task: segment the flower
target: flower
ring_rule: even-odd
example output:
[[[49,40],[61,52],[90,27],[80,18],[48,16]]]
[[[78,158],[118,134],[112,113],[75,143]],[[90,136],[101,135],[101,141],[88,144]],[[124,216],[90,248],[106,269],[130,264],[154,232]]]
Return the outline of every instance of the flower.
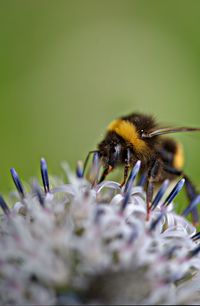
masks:
[[[0,301],[1,305],[14,304],[54,305],[81,304],[89,303],[96,304],[185,304],[198,303],[199,296],[200,258],[199,254],[200,248],[199,242],[200,236],[196,229],[185,217],[199,203],[193,201],[180,216],[174,210],[175,205],[173,200],[184,184],[184,179],[180,180],[169,193],[169,180],[163,183],[155,196],[147,221],[146,196],[143,188],[144,178],[136,185],[135,180],[140,168],[140,160],[134,167],[125,186],[121,188],[117,182],[107,181],[98,184],[99,166],[97,154],[93,161],[93,166],[89,174],[89,180],[84,179],[82,163],[78,163],[76,174],[72,173],[67,164],[62,164],[69,180],[69,184],[64,184],[61,180],[54,178],[49,178],[46,160],[41,158],[41,170],[43,190],[37,181],[33,181],[31,192],[25,190],[15,169],[11,168],[11,173],[18,192],[17,199],[10,209],[1,195],[0,203],[3,213],[0,226]]]

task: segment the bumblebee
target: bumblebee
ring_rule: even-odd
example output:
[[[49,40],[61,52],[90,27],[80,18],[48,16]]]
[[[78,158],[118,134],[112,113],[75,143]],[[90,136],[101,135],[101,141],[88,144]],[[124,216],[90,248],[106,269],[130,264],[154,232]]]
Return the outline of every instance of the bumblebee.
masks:
[[[124,167],[124,176],[121,185],[122,187],[126,182],[129,171],[139,159],[141,162],[141,170],[147,174],[147,182],[146,186],[147,194],[147,208],[151,207],[153,195],[154,183],[160,183],[166,179],[172,180],[181,175],[186,179],[186,191],[189,198],[191,200],[196,196],[196,189],[187,175],[183,172],[184,158],[184,153],[181,143],[168,137],[162,135],[179,132],[189,132],[200,131],[200,128],[180,127],[161,127],[152,116],[136,113],[134,113],[129,115],[118,118],[113,121],[108,125],[105,137],[98,145],[98,149],[95,151],[90,151],[85,161],[84,171],[90,154],[94,152],[98,152],[103,166],[103,171],[99,182],[102,182],[112,170],[121,165]]]

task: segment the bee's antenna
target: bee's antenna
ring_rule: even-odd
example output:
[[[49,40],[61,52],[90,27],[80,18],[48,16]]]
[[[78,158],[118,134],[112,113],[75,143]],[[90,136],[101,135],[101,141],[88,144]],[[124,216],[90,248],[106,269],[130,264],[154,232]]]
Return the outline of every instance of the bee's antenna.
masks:
[[[150,138],[161,135],[173,133],[182,132],[195,132],[200,131],[200,128],[183,127],[177,127],[175,128],[167,127],[165,128],[161,128],[153,131],[149,133],[144,133],[142,134],[142,138]]]

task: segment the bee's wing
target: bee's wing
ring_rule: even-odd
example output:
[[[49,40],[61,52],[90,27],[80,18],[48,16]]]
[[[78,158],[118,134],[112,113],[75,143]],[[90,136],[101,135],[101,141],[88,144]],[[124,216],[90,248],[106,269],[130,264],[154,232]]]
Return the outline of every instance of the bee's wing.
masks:
[[[148,133],[144,133],[142,134],[142,138],[150,138],[161,135],[173,133],[182,132],[193,132],[200,131],[200,128],[181,127],[174,128],[168,127],[164,128],[162,128],[154,130]]]

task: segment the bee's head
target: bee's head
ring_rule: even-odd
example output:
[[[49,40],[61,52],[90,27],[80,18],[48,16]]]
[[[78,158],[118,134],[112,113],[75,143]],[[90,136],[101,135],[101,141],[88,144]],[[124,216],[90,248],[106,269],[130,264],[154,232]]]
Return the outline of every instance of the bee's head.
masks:
[[[112,167],[113,168],[122,162],[124,153],[124,147],[122,141],[115,135],[110,135],[100,143],[98,147],[99,149],[99,153],[102,161],[104,165],[108,165]]]

